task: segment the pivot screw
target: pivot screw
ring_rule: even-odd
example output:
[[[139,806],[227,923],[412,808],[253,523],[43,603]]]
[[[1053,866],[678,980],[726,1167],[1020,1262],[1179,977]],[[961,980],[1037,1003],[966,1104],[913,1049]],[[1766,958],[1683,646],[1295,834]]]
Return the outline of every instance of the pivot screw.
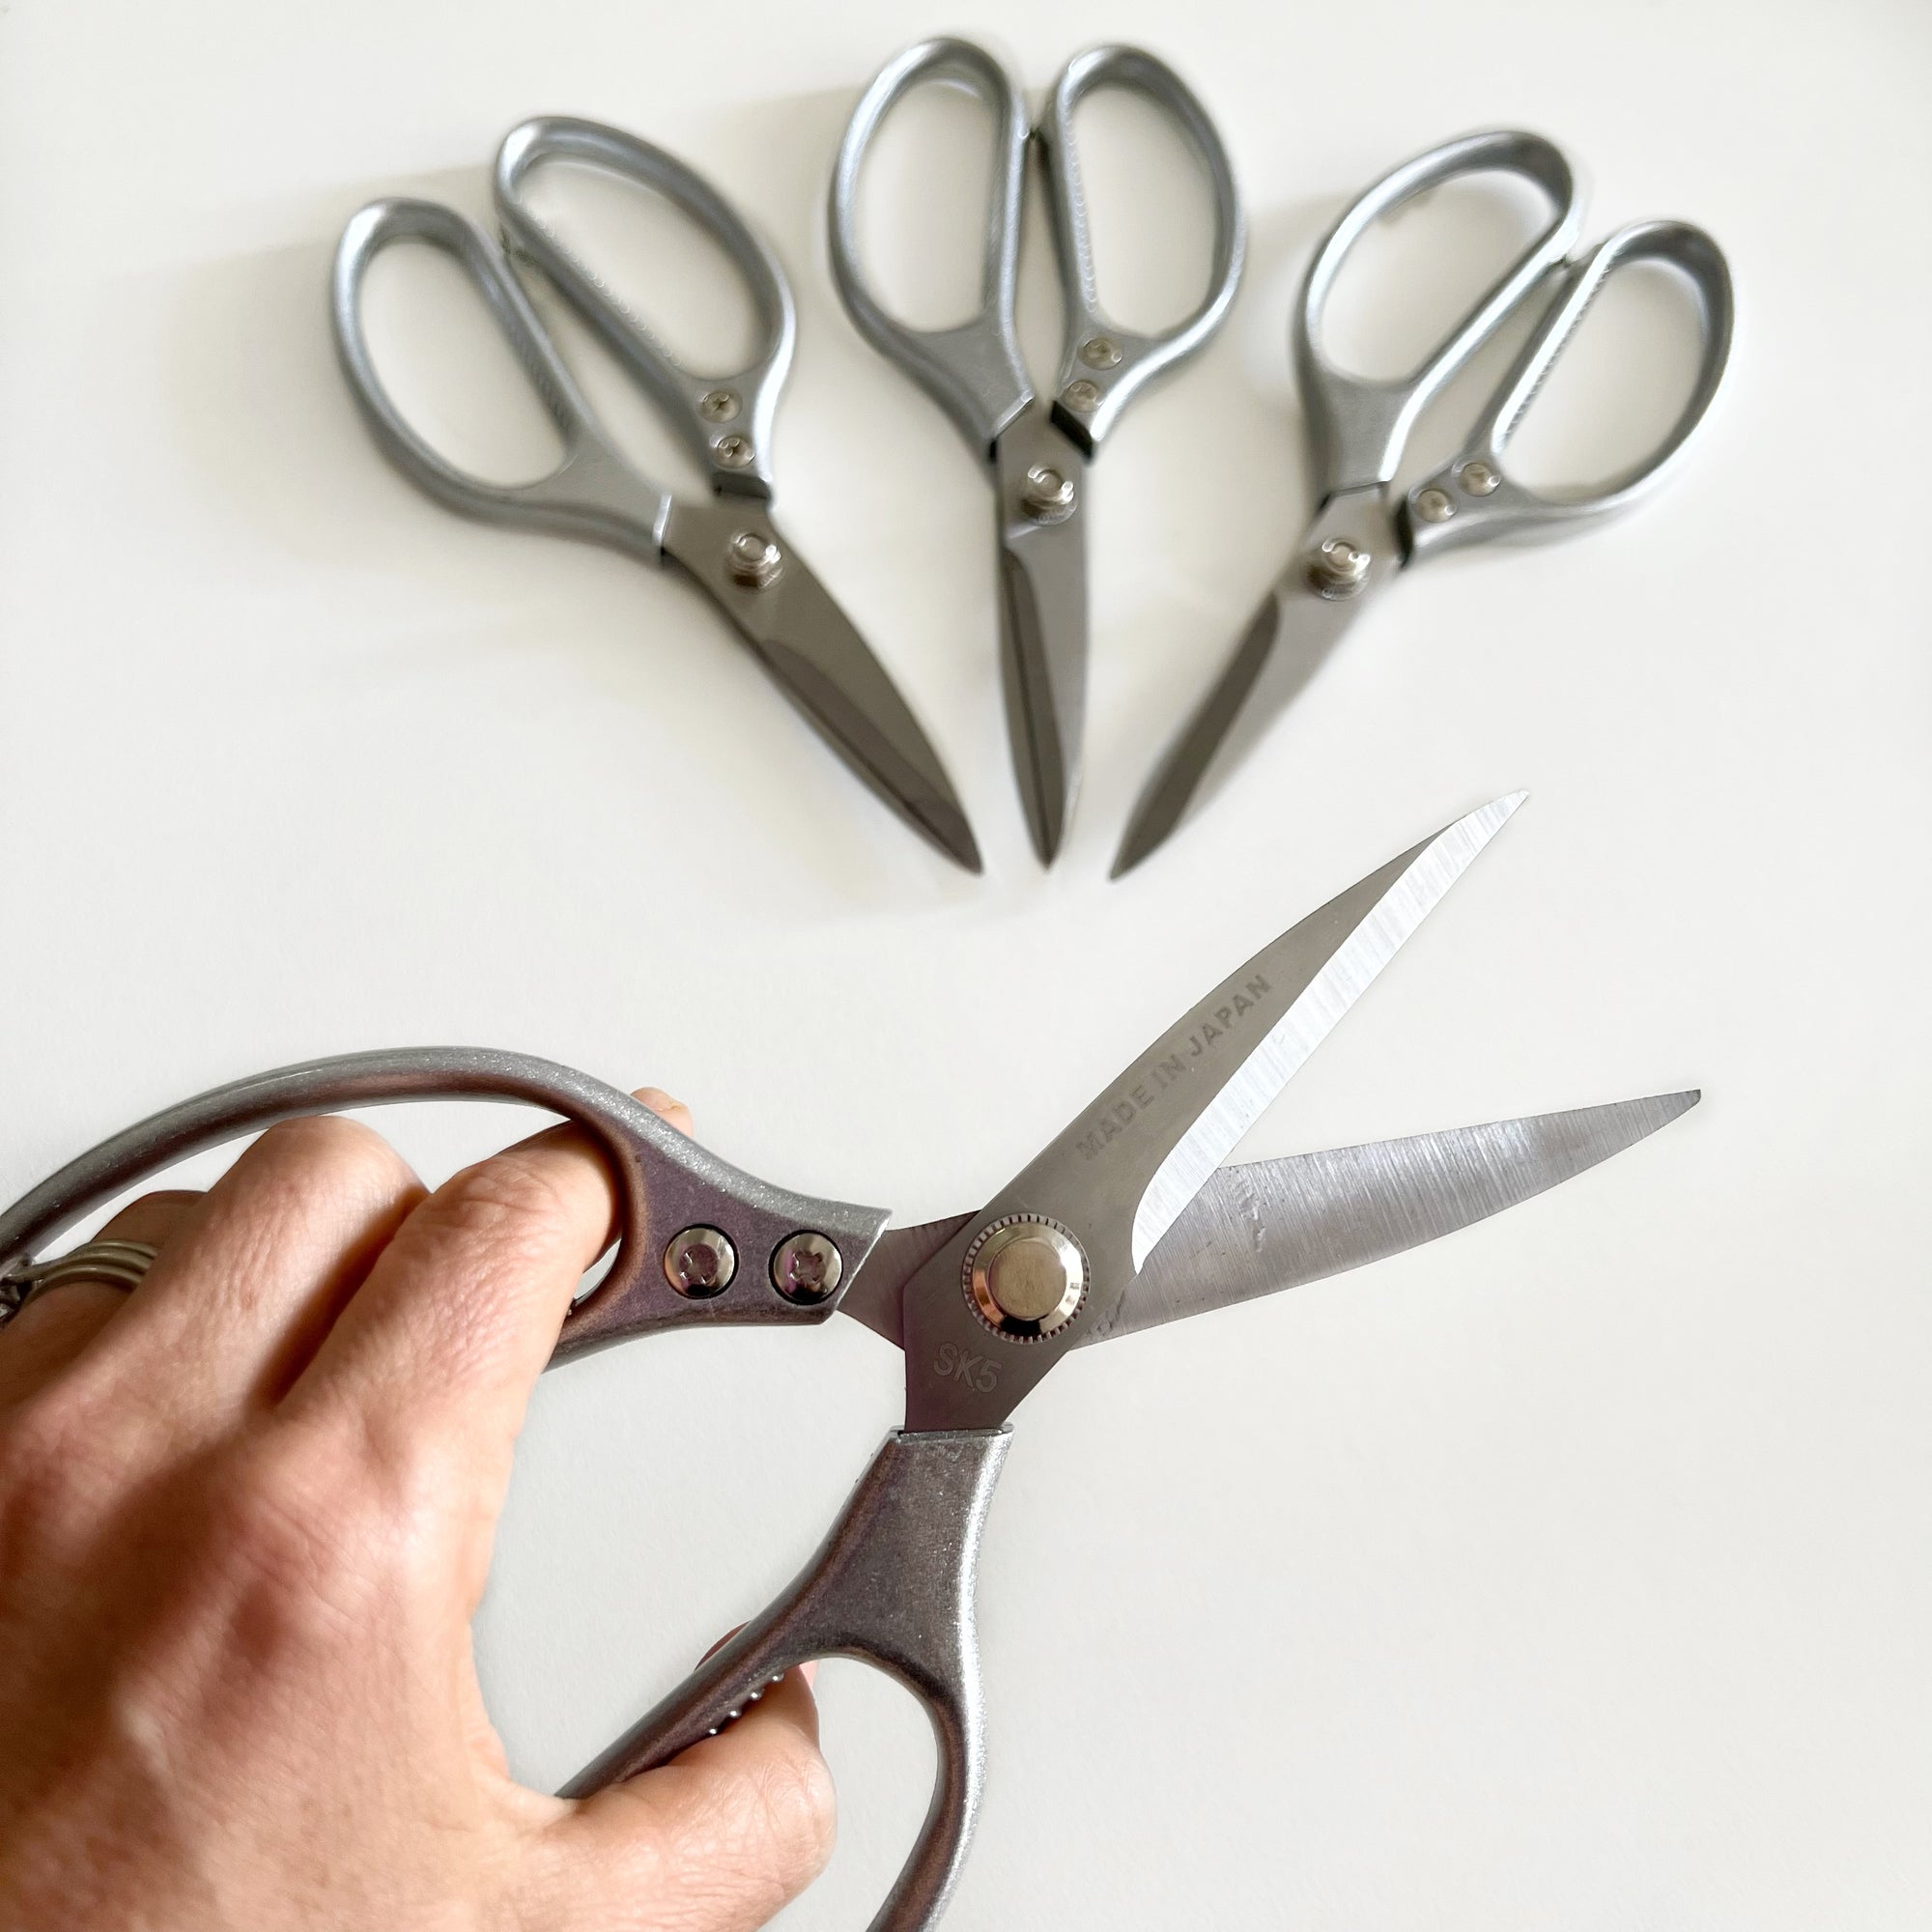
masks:
[[[1076,506],[1076,489],[1073,479],[1055,467],[1047,465],[1036,465],[1028,469],[1020,493],[1021,505],[1031,518],[1042,524],[1058,524],[1070,516]]]
[[[1093,411],[1100,401],[1101,392],[1098,385],[1087,379],[1078,379],[1066,385],[1062,394],[1062,402],[1071,410],[1082,413]]]
[[[688,1227],[673,1236],[665,1250],[662,1266],[669,1287],[690,1299],[706,1299],[721,1293],[732,1281],[738,1264],[735,1249],[728,1237],[716,1228],[700,1224]]]
[[[1495,491],[1501,480],[1500,474],[1488,463],[1478,460],[1473,460],[1462,466],[1457,477],[1464,492],[1475,497],[1487,497]]]
[[[726,422],[736,417],[742,405],[736,392],[727,388],[716,388],[703,395],[698,404],[700,417],[709,422]]]
[[[720,439],[714,448],[715,459],[724,468],[738,469],[749,467],[753,459],[753,447],[750,438],[740,434],[732,434]]]
[[[963,1265],[969,1302],[981,1321],[998,1333],[1016,1340],[1038,1340],[1055,1334],[1070,1321],[1085,1300],[1088,1267],[1079,1244],[1067,1230],[1051,1221],[1016,1216],[984,1230],[968,1249]]]
[[[1120,343],[1102,334],[1090,339],[1081,346],[1081,358],[1088,366],[1097,369],[1109,369],[1118,366],[1123,357]]]
[[[1311,587],[1323,597],[1333,600],[1355,596],[1364,586],[1374,558],[1369,551],[1342,537],[1333,537],[1324,541],[1308,556],[1306,578]]]
[[[813,1306],[826,1300],[836,1292],[842,1275],[842,1259],[837,1246],[824,1235],[804,1230],[790,1236],[773,1253],[770,1275],[775,1289],[788,1301],[801,1306]]]
[[[737,584],[755,590],[763,590],[775,583],[782,574],[783,554],[779,545],[755,531],[746,530],[735,534],[727,544],[725,557],[727,572]]]
[[[1418,493],[1414,499],[1414,511],[1425,523],[1441,524],[1453,518],[1457,507],[1448,493],[1438,487],[1431,487]]]

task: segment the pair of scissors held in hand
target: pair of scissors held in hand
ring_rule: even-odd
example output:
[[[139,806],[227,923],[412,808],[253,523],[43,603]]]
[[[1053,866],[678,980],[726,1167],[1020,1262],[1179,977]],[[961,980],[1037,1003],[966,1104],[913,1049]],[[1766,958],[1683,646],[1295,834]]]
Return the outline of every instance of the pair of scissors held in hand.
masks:
[[[841,143],[831,190],[830,247],[835,278],[848,312],[874,349],[900,365],[947,412],[988,471],[997,499],[1002,676],[1012,756],[1031,839],[1042,864],[1051,863],[1061,844],[1079,781],[1087,683],[1088,606],[1083,525],[1087,468],[1126,405],[1151,380],[1195,354],[1222,323],[1238,285],[1244,250],[1243,219],[1229,159],[1207,110],[1174,71],[1151,54],[1130,46],[1102,46],[1073,58],[1053,87],[1046,115],[1031,139],[1025,97],[1005,67],[981,47],[959,39],[934,39],[910,46],[883,69],[861,99]],[[891,109],[916,87],[939,81],[964,85],[987,103],[994,120],[993,163],[980,309],[959,327],[925,330],[900,321],[876,298],[862,267],[856,203],[867,154]],[[1169,330],[1142,334],[1111,323],[1099,307],[1072,122],[1078,103],[1103,87],[1139,94],[1171,120],[1201,161],[1212,201],[1213,238],[1208,289],[1193,313]],[[1064,351],[1052,396],[1038,397],[1020,355],[1015,315],[1022,204],[1030,144],[1042,154],[1065,320]]]
[[[1222,1167],[1228,1153],[1513,812],[1520,794],[1475,810],[1374,872],[1270,943],[1177,1021],[981,1208],[933,1223],[889,1230],[885,1211],[786,1192],[726,1165],[626,1096],[581,1073],[523,1056],[469,1048],[380,1052],[313,1063],[240,1082],[156,1116],[77,1159],[0,1215],[0,1295],[34,1273],[39,1248],[123,1190],[186,1154],[291,1115],[432,1097],[509,1098],[555,1110],[582,1124],[607,1156],[621,1200],[621,1242],[608,1273],[568,1315],[553,1361],[679,1324],[814,1322],[840,1309],[904,1350],[907,1422],[888,1436],[829,1535],[791,1585],[566,1788],[578,1797],[658,1765],[728,1722],[780,1673],[813,1657],[850,1655],[884,1667],[924,1704],[939,1743],[939,1777],[916,1847],[873,1923],[874,1932],[908,1932],[933,1923],[957,1879],[982,1789],[984,1722],[974,1620],[976,1553],[1017,1405],[1069,1350],[1331,1275],[1413,1247],[1521,1202],[1644,1138],[1696,1103],[1690,1091],[1294,1157]]]
[[[510,255],[538,271],[649,395],[706,469],[709,498],[675,497],[630,464],[591,412],[502,249],[477,226],[444,204],[391,198],[368,205],[348,223],[335,258],[330,307],[343,369],[380,446],[404,473],[440,502],[469,515],[599,542],[656,564],[674,560],[714,601],[774,679],[848,766],[912,827],[966,869],[980,871],[980,856],[963,810],[937,753],[884,667],[772,520],[771,444],[776,407],[795,348],[794,302],[779,262],[716,190],[673,156],[624,131],[585,121],[548,116],[521,124],[504,139],[494,169],[495,207]],[[453,258],[477,289],[561,436],[564,455],[555,470],[534,481],[504,487],[450,464],[409,421],[382,381],[362,324],[362,287],[370,264],[383,249],[404,242],[431,245]],[[754,361],[739,372],[704,376],[683,366],[531,207],[527,188],[537,170],[554,161],[594,168],[664,197],[716,239],[744,279],[762,337]]]
[[[1164,842],[1193,804],[1232,772],[1276,714],[1299,695],[1365,604],[1406,566],[1449,549],[1497,538],[1559,538],[1624,508],[1670,470],[1719,390],[1731,345],[1733,296],[1725,258],[1705,232],[1677,220],[1628,225],[1573,260],[1583,209],[1573,168],[1558,148],[1534,134],[1504,130],[1461,137],[1407,161],[1369,188],[1323,239],[1305,276],[1291,330],[1317,501],[1305,537],[1244,630],[1223,668],[1145,785],[1112,868],[1118,878]],[[1556,495],[1536,491],[1510,472],[1509,443],[1592,303],[1615,273],[1645,263],[1678,271],[1695,297],[1700,333],[1697,367],[1682,411],[1655,447],[1601,486]],[[1549,219],[1525,251],[1414,369],[1395,380],[1372,380],[1339,368],[1321,346],[1324,309],[1347,258],[1372,225],[1428,191],[1463,178],[1514,175],[1548,200]],[[1437,391],[1509,319],[1528,309],[1541,317],[1453,461],[1402,495],[1390,489],[1419,415]]]

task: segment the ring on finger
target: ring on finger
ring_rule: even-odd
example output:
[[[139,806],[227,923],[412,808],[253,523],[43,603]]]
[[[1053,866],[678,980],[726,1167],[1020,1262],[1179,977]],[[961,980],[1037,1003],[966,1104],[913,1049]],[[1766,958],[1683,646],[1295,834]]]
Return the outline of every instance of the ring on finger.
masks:
[[[88,1242],[54,1260],[20,1266],[0,1279],[0,1327],[4,1327],[35,1297],[53,1289],[85,1281],[128,1293],[138,1286],[159,1252],[152,1243],[106,1237]]]

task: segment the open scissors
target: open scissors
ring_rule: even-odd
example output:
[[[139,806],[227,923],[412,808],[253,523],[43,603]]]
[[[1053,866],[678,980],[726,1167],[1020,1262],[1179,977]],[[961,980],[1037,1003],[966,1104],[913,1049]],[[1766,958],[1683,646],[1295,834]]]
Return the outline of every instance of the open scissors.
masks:
[[[941,1748],[938,1783],[914,1851],[873,1923],[874,1932],[911,1932],[935,1920],[958,1876],[983,1784],[983,1714],[974,1621],[976,1553],[1016,1406],[1069,1350],[1331,1275],[1413,1247],[1530,1198],[1644,1138],[1696,1103],[1689,1092],[1226,1168],[1227,1154],[1512,813],[1520,793],[1466,815],[1386,865],[1275,939],[1182,1016],[979,1211],[889,1231],[885,1211],[785,1192],[726,1165],[626,1096],[578,1072],[518,1055],[465,1048],[381,1052],[312,1063],[235,1083],[156,1116],[81,1156],[0,1215],[0,1289],[18,1298],[42,1244],[163,1165],[243,1131],[302,1112],[454,1095],[519,1099],[574,1118],[599,1144],[620,1187],[623,1236],[610,1270],[566,1318],[554,1363],[632,1336],[686,1323],[810,1323],[842,1309],[904,1350],[906,1427],[890,1435],[817,1552],[784,1593],[565,1788],[577,1797],[657,1765],[728,1722],[792,1664],[837,1653],[878,1663],[924,1704]]]
[[[900,365],[946,411],[988,471],[997,493],[1002,673],[1012,754],[1030,836],[1043,865],[1057,854],[1078,784],[1086,693],[1088,611],[1083,520],[1087,467],[1126,404],[1148,382],[1197,353],[1224,319],[1238,285],[1244,250],[1243,221],[1232,169],[1216,129],[1196,97],[1165,63],[1134,46],[1102,46],[1075,56],[1056,82],[1036,137],[1043,156],[1065,318],[1064,354],[1052,397],[1037,397],[1020,355],[1014,314],[1030,122],[1020,87],[997,58],[963,39],[933,39],[905,49],[882,70],[858,102],[840,147],[830,193],[830,251],[835,279],[853,321],[876,350]],[[994,159],[980,310],[962,326],[917,329],[894,317],[871,293],[860,262],[855,202],[867,152],[893,105],[919,84],[960,83],[986,101],[995,118]],[[1098,304],[1071,116],[1085,96],[1107,86],[1139,93],[1172,120],[1201,160],[1212,197],[1214,232],[1208,290],[1193,312],[1171,329],[1145,335],[1111,323]]]
[[[347,225],[335,258],[330,306],[343,370],[380,446],[405,474],[437,499],[465,514],[599,542],[656,564],[672,559],[710,595],[781,688],[854,772],[923,837],[970,871],[981,869],[976,840],[938,755],[883,666],[771,519],[771,440],[777,402],[793,355],[796,312],[779,261],[714,189],[672,155],[620,130],[582,120],[547,116],[519,125],[501,144],[494,174],[496,209],[510,253],[539,270],[645,390],[706,469],[709,499],[675,498],[627,462],[591,412],[497,242],[452,208],[420,199],[384,199],[365,207]],[[536,481],[504,487],[454,467],[412,427],[382,383],[362,326],[360,294],[369,264],[383,248],[409,241],[445,250],[475,285],[564,440],[557,469]],[[755,359],[742,372],[704,376],[687,369],[531,210],[525,191],[534,171],[551,159],[595,166],[663,195],[718,241],[745,280],[762,336]]]
[[[1241,635],[1228,661],[1149,780],[1128,823],[1112,870],[1117,878],[1163,843],[1194,801],[1230,773],[1271,720],[1299,695],[1369,598],[1406,566],[1451,548],[1501,537],[1556,538],[1623,508],[1670,469],[1717,393],[1729,354],[1734,301],[1727,266],[1716,243],[1698,228],[1672,220],[1627,225],[1575,260],[1569,256],[1581,223],[1581,194],[1564,154],[1533,133],[1495,130],[1463,137],[1416,156],[1376,183],[1343,214],[1317,250],[1302,286],[1291,331],[1318,502],[1304,538]],[[1675,422],[1654,449],[1599,488],[1558,496],[1536,493],[1508,472],[1508,443],[1588,308],[1612,274],[1639,262],[1668,265],[1687,279],[1699,306],[1700,358],[1690,393]],[[1523,254],[1413,370],[1394,381],[1365,379],[1337,368],[1320,345],[1323,310],[1348,254],[1373,223],[1431,189],[1474,174],[1513,174],[1543,193],[1551,217]],[[1452,462],[1400,497],[1389,489],[1417,418],[1434,395],[1514,313],[1541,303],[1542,317]]]

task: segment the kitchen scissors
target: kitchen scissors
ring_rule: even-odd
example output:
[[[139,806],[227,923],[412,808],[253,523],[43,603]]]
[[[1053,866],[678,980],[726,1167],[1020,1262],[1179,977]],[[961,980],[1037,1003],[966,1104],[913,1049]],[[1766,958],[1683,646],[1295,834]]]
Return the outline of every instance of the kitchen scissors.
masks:
[[[1003,63],[972,42],[945,37],[916,43],[888,63],[859,100],[838,152],[830,197],[830,253],[836,283],[854,323],[876,350],[901,366],[950,416],[991,477],[997,496],[1002,675],[1012,755],[1029,832],[1042,865],[1058,852],[1078,784],[1086,696],[1088,611],[1083,526],[1087,469],[1123,409],[1150,381],[1194,355],[1221,324],[1237,290],[1244,251],[1243,218],[1231,165],[1212,121],[1183,81],[1156,56],[1129,45],[1101,46],[1074,57],[1055,83],[1044,119],[1031,137],[1024,95]],[[958,327],[923,330],[897,320],[873,295],[861,264],[855,202],[867,151],[890,111],[909,91],[934,81],[963,85],[989,105],[994,119],[994,159],[980,311]],[[1112,87],[1139,94],[1173,121],[1203,165],[1213,205],[1212,255],[1207,291],[1193,312],[1170,329],[1145,335],[1111,323],[1098,304],[1072,121],[1075,108],[1093,91]],[[1030,140],[1042,152],[1065,318],[1064,351],[1052,397],[1038,397],[1019,354],[1015,314],[1022,201]]]
[[[938,755],[891,678],[846,616],[772,521],[771,443],[776,406],[792,358],[796,329],[793,298],[778,260],[709,184],[668,153],[622,130],[582,120],[542,116],[512,128],[496,157],[493,196],[509,256],[540,272],[650,396],[706,470],[709,499],[672,497],[622,456],[580,391],[501,247],[453,208],[401,197],[372,202],[349,221],[335,256],[330,307],[343,372],[380,446],[401,471],[432,497],[463,514],[602,543],[651,563],[675,562],[707,592],[781,688],[851,769],[916,830],[966,869],[980,871],[980,858],[967,818]],[[361,290],[371,261],[396,242],[427,243],[453,257],[479,293],[563,440],[560,465],[539,480],[506,487],[473,476],[446,460],[409,422],[381,381],[362,324]],[[535,171],[554,159],[596,167],[664,196],[720,242],[747,285],[762,340],[753,362],[739,372],[705,376],[686,368],[532,210],[526,191]]]
[[[976,1556],[1016,1406],[1068,1350],[1331,1275],[1418,1245],[1528,1199],[1646,1137],[1697,1102],[1694,1090],[1305,1155],[1223,1167],[1223,1159],[1518,807],[1520,793],[1465,815],[1360,881],[1263,949],[1180,1018],[979,1211],[891,1229],[886,1211],[787,1192],[725,1164],[631,1099],[586,1075],[526,1056],[470,1048],[386,1051],[314,1062],[231,1084],[155,1116],[73,1161],[0,1215],[0,1302],[18,1299],[41,1247],[116,1195],[183,1156],[288,1116],[392,1101],[463,1096],[524,1101],[572,1118],[601,1148],[619,1188],[622,1236],[610,1270],[565,1318],[554,1364],[636,1335],[692,1323],[813,1323],[842,1310],[904,1350],[906,1427],[890,1434],[823,1543],[786,1590],[565,1788],[579,1797],[660,1764],[730,1721],[786,1668],[821,1655],[852,1655],[886,1668],[924,1704],[939,1743],[939,1777],[914,1851],[872,1924],[875,1932],[909,1932],[937,1918],[959,1873],[981,1793],[985,1731],[974,1620]]]
[[[1194,802],[1231,772],[1275,716],[1299,695],[1367,602],[1407,566],[1450,549],[1498,538],[1559,538],[1624,508],[1670,472],[1717,393],[1730,354],[1733,295],[1726,261],[1708,234],[1682,221],[1647,221],[1624,227],[1573,260],[1583,206],[1570,161],[1547,139],[1507,129],[1464,136],[1417,156],[1371,186],[1327,233],[1306,272],[1291,331],[1317,505],[1303,541],[1252,617],[1220,672],[1146,783],[1113,864],[1118,878],[1166,840]],[[1559,495],[1537,493],[1511,475],[1508,444],[1588,309],[1612,274],[1646,262],[1680,271],[1695,297],[1700,322],[1700,357],[1690,391],[1676,420],[1655,448],[1600,487]],[[1435,187],[1476,174],[1511,174],[1537,189],[1549,205],[1549,220],[1522,255],[1414,368],[1395,381],[1368,379],[1340,369],[1321,348],[1322,312],[1349,253],[1372,224]],[[1456,459],[1399,497],[1390,488],[1416,421],[1435,394],[1507,320],[1530,306],[1542,307],[1534,331],[1485,406]]]

